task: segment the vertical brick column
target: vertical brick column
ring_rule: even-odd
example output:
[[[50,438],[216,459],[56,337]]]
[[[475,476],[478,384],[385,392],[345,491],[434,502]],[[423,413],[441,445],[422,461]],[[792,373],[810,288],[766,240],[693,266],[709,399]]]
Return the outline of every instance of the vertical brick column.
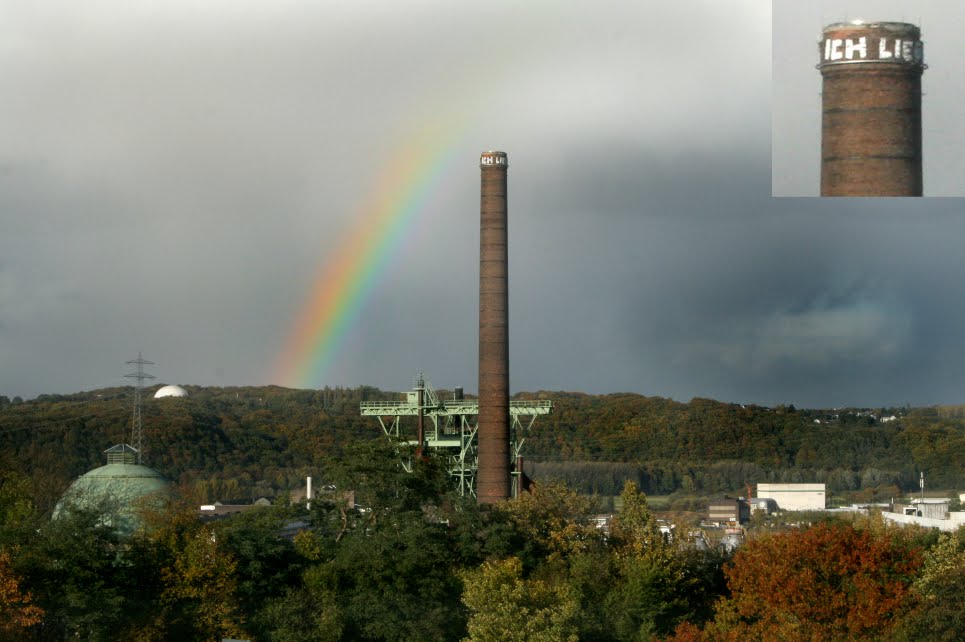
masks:
[[[493,503],[510,497],[509,386],[508,289],[507,155],[501,152],[488,151],[481,154],[480,263],[479,346],[479,395],[477,496],[478,503]]]
[[[905,23],[865,23],[857,22],[831,24],[824,29],[819,46],[820,62],[818,66],[823,78],[822,103],[822,151],[821,196],[921,196],[923,191],[921,129],[921,77],[924,69],[923,48],[918,27]]]

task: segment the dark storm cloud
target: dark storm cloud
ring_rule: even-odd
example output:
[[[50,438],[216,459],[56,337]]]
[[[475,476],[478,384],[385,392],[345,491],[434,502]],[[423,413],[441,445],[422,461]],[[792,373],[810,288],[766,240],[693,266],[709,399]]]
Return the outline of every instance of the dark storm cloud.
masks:
[[[769,166],[766,159],[767,140],[751,128],[735,130],[727,144],[709,148],[683,139],[671,147],[654,147],[613,142],[595,145],[561,145],[562,154],[569,162],[536,175],[524,189],[522,208],[530,207],[549,220],[569,213],[602,221],[629,216],[644,223],[654,217],[714,220],[734,217],[729,209],[734,208],[738,216],[766,215],[771,205],[759,197],[761,188],[767,188]],[[738,203],[753,203],[754,207],[741,212]]]
[[[767,167],[761,160],[761,144],[748,135],[740,152],[693,149],[685,162],[669,164],[668,155],[646,148],[614,145],[601,149],[571,149],[568,158],[579,159],[558,173],[541,175],[530,192],[513,199],[515,252],[525,257],[514,263],[511,290],[513,309],[515,376],[549,388],[582,388],[600,392],[626,389],[684,395],[678,385],[669,386],[654,357],[653,328],[663,323],[677,323],[667,315],[707,315],[702,296],[681,302],[682,285],[700,284],[734,268],[731,262],[742,260],[740,252],[717,232],[730,229],[737,239],[748,234],[768,212],[769,199],[747,196],[767,189]],[[727,260],[717,267],[707,260],[710,253],[718,253],[718,243]],[[578,386],[575,382],[585,378],[592,371],[592,381]]]
[[[326,261],[364,217],[392,158],[434,136],[450,136],[451,160],[401,241],[321,385],[371,385],[402,390],[421,369],[440,387],[476,387],[479,150],[501,147],[509,153],[512,388],[629,391],[686,399],[696,395],[746,402],[819,404],[956,401],[965,382],[955,367],[965,313],[956,240],[963,233],[953,205],[768,199],[769,15],[761,3],[545,3],[335,2],[312,7],[294,2],[168,3],[151,8],[106,2],[7,5],[0,16],[0,81],[10,99],[1,103],[0,168],[0,394],[29,396],[123,383],[124,362],[142,350],[164,382],[220,385],[271,384],[271,368]]]
[[[926,403],[957,400],[956,377],[949,371],[963,318],[956,240],[965,230],[956,201],[908,203],[897,200],[856,200],[834,203],[800,199],[776,201],[758,195],[767,190],[767,167],[761,161],[761,144],[750,137],[748,147],[694,155],[685,162],[666,163],[666,158],[642,147],[608,148],[604,159],[585,149],[571,157],[591,160],[534,189],[533,198],[542,199],[543,253],[558,289],[546,290],[536,274],[517,275],[514,284],[525,278],[524,290],[540,292],[537,304],[521,299],[524,337],[517,337],[515,372],[537,370],[536,364],[550,364],[541,378],[547,387],[569,388],[583,370],[565,367],[568,360],[596,373],[590,388],[597,391],[629,389],[678,397],[703,396],[763,403],[793,402],[799,405]],[[572,318],[585,320],[575,333],[566,329]],[[564,235],[580,240],[568,245],[553,243]],[[567,360],[551,346],[566,346]],[[541,344],[536,338],[542,333],[554,338]],[[945,372],[949,379],[935,381],[936,372]],[[527,332],[526,321],[539,319]]]
[[[792,402],[801,405],[863,403],[876,404],[957,400],[956,385],[935,374],[948,371],[961,343],[959,330],[965,317],[954,243],[947,240],[965,231],[964,225],[945,216],[959,209],[947,202],[911,208],[919,223],[908,224],[909,207],[867,201],[823,210],[791,200],[771,210],[776,222],[756,224],[753,236],[739,226],[714,228],[703,244],[696,245],[684,270],[666,264],[668,279],[644,300],[636,300],[642,322],[626,332],[635,336],[638,351],[652,358],[651,367],[664,373],[663,381],[696,395],[769,403]],[[740,390],[754,390],[752,397],[742,397]],[[644,313],[658,305],[661,313]],[[681,242],[680,237],[666,240],[673,245]]]

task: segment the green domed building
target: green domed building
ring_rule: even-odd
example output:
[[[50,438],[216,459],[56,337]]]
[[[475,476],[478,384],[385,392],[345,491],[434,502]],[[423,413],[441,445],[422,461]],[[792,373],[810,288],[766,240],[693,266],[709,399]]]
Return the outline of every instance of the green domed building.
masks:
[[[114,527],[120,535],[129,536],[140,526],[136,508],[143,503],[160,502],[171,483],[154,469],[137,463],[138,450],[126,444],[118,444],[107,450],[107,465],[94,469],[79,477],[67,490],[54,510],[53,519],[57,519],[64,514],[67,505],[106,511],[103,523]]]

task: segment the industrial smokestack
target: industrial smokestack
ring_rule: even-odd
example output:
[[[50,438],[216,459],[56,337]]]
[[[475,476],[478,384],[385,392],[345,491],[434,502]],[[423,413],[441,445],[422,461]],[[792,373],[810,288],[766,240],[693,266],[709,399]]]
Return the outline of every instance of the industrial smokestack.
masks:
[[[479,503],[491,503],[510,498],[509,391],[508,313],[507,156],[504,152],[488,151],[481,154],[480,300],[479,309],[479,398],[477,496]]]
[[[913,24],[894,22],[869,23],[855,21],[848,23],[837,23],[826,26],[819,46],[821,61],[818,66],[823,78],[822,103],[822,153],[821,196],[922,196],[921,77],[925,67],[919,28]]]

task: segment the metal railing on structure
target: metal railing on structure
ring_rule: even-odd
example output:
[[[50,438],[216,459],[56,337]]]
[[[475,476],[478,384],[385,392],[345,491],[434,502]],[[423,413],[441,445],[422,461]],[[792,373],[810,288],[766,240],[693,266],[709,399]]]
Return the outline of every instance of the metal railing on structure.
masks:
[[[403,414],[418,412],[418,405],[407,401],[369,401],[360,403],[360,410],[363,415],[392,415],[401,410],[407,411]],[[448,414],[478,414],[478,400],[442,400],[432,404],[426,403],[422,408],[427,411],[440,410],[448,411]],[[515,400],[510,402],[510,414],[549,414],[552,409],[552,400]]]
[[[478,449],[477,438],[479,407],[479,399],[441,399],[421,372],[414,381],[414,390],[407,393],[405,400],[391,401],[365,401],[360,403],[360,415],[376,417],[385,435],[405,439],[402,424],[403,417],[422,416],[425,420],[424,444],[437,452],[446,453],[448,473],[456,482],[458,493],[475,496],[475,480],[478,467]],[[551,400],[521,399],[509,401],[510,422],[509,439],[511,466],[516,466],[520,458],[523,445],[538,416],[551,414],[554,404]],[[512,472],[513,494],[518,494],[521,478],[520,471]],[[418,399],[422,397],[421,407]]]

